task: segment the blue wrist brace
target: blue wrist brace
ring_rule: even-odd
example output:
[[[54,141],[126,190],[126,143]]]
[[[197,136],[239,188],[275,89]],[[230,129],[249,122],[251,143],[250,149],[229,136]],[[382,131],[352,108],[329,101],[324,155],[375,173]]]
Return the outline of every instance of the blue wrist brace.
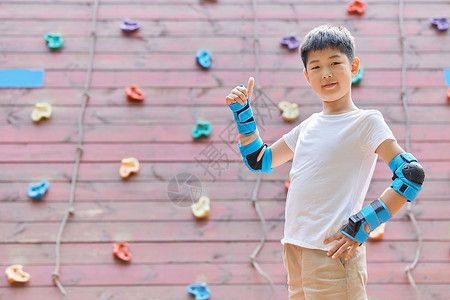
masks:
[[[406,198],[408,202],[412,202],[416,197],[418,193],[422,188],[423,180],[424,182],[425,175],[423,167],[419,164],[417,160],[412,154],[408,153],[403,153],[398,155],[389,163],[389,167],[392,171],[394,175],[393,178],[393,182],[390,187],[391,187],[396,191]]]
[[[249,169],[254,172],[263,172],[268,173],[273,171],[273,168],[271,168],[272,160],[272,155],[271,148],[266,146],[262,141],[259,136],[256,140],[247,145],[243,146],[241,145],[240,141],[238,142],[239,150],[243,158],[244,162]],[[261,159],[257,162],[257,158],[264,147],[266,147],[265,151]]]
[[[228,104],[233,113],[235,121],[237,125],[238,132],[246,136],[253,134],[256,130],[256,123],[254,119],[249,99],[247,99],[247,103],[242,105],[237,102],[236,103]],[[244,85],[239,85],[242,86]]]
[[[392,216],[390,212],[386,206],[381,199],[377,199],[370,204],[365,207],[359,212],[349,218],[349,222],[342,228],[341,232],[345,235],[358,242],[362,244],[366,241],[369,236],[365,229],[365,224],[368,224],[371,231],[375,230],[381,223],[384,223],[389,220]]]

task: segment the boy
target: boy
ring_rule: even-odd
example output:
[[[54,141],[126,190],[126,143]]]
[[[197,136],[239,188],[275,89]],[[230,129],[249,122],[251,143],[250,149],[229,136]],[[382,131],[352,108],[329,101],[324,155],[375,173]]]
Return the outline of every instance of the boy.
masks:
[[[324,25],[314,29],[306,35],[300,48],[306,80],[322,101],[323,112],[313,114],[269,147],[262,142],[254,121],[249,100],[253,91],[254,79],[249,78],[248,87],[238,86],[226,97],[226,101],[233,112],[238,129],[240,139],[238,147],[248,168],[256,172],[270,172],[276,167],[293,159],[290,175],[290,185],[286,202],[284,237],[281,242],[284,246],[283,260],[288,274],[289,299],[367,299],[365,288],[367,277],[365,247],[364,242],[371,231],[388,220],[408,201],[413,201],[422,187],[425,172],[415,158],[400,147],[379,111],[358,109],[351,99],[351,78],[357,74],[359,67],[359,58],[354,56],[354,39],[348,30],[342,26]],[[378,199],[361,209],[374,171],[378,154],[394,173],[392,185],[386,189]]]

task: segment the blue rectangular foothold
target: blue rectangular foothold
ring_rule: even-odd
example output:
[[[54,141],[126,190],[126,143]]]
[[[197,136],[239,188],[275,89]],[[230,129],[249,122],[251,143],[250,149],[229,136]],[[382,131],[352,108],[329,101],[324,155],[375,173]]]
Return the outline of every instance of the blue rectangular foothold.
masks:
[[[450,86],[450,69],[444,69],[444,74],[445,82],[447,86]]]
[[[42,87],[44,83],[44,70],[15,69],[5,69],[0,71],[0,88],[25,88]]]

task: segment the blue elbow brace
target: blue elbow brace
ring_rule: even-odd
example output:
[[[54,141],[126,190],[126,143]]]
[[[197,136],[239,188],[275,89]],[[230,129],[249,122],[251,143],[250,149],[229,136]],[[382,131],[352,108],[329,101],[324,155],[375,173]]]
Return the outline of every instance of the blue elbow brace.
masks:
[[[250,101],[247,97],[247,103],[242,105],[237,102],[236,103],[228,104],[233,113],[234,119],[237,125],[238,132],[246,136],[253,134],[256,130],[256,123],[253,116],[252,110],[250,105]],[[242,86],[244,85],[239,85]]]
[[[398,155],[389,163],[389,167],[393,173],[393,183],[389,186],[406,198],[408,202],[412,202],[416,197],[418,193],[422,188],[422,185],[425,178],[424,168],[419,164],[417,160],[412,154],[408,153],[403,153]]]
[[[259,136],[256,140],[247,145],[243,146],[241,145],[240,141],[238,142],[239,150],[243,158],[244,162],[249,169],[254,172],[262,172],[269,173],[273,171],[273,168],[271,168],[272,161],[272,157],[271,148],[266,146],[268,145],[263,143]],[[266,147],[265,151],[261,159],[257,161],[258,156],[265,146]]]
[[[384,223],[389,220],[392,216],[390,212],[386,206],[381,199],[377,199],[370,204],[365,207],[359,212],[349,218],[349,222],[342,228],[341,232],[345,235],[354,240],[362,244],[366,241],[369,235],[365,229],[365,224],[368,224],[371,231],[375,230],[381,223]]]

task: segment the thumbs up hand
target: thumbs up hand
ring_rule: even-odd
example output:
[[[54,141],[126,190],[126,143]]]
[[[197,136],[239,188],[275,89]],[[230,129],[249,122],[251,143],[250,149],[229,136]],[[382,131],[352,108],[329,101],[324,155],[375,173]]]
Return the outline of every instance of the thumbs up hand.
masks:
[[[250,77],[249,79],[247,88],[246,88],[242,85],[235,87],[226,98],[226,101],[228,105],[235,103],[239,103],[239,104],[243,105],[247,103],[247,99],[250,99],[253,91],[254,82],[254,78]]]

